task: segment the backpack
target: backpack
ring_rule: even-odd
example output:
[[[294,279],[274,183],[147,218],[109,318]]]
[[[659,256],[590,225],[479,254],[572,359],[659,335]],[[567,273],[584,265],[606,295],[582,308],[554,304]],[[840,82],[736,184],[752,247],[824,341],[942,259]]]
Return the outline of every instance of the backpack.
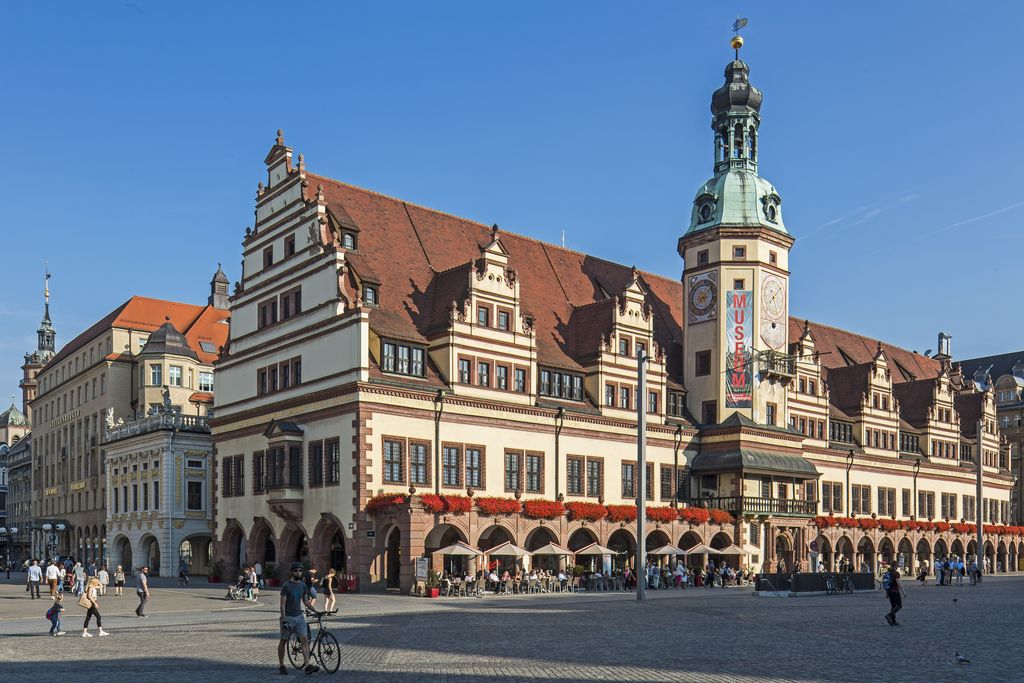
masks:
[[[883,575],[882,580],[882,586],[883,590],[887,591],[891,590],[892,586],[892,577],[891,572],[886,571]]]
[[[53,616],[54,610],[54,606],[51,606],[44,615],[47,620],[51,620]]]

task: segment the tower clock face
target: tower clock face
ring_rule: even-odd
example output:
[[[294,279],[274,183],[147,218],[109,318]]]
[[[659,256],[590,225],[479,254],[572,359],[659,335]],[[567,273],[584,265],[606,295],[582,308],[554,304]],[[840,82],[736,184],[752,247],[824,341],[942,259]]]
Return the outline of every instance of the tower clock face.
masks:
[[[689,297],[688,304],[689,322],[694,323],[710,320],[716,318],[717,304],[717,279],[714,273],[707,273],[691,277],[689,281]]]
[[[771,349],[780,350],[786,345],[787,331],[786,315],[787,311],[786,288],[786,281],[777,275],[770,273],[763,276],[761,291],[761,310],[760,329],[762,341]]]

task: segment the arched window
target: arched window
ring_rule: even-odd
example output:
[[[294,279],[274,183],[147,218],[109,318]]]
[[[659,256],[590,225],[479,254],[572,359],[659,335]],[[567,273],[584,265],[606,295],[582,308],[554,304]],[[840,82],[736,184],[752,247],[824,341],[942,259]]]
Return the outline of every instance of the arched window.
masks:
[[[742,124],[736,124],[734,131],[734,139],[733,143],[734,145],[733,157],[739,159],[744,157],[744,134]]]
[[[728,128],[724,126],[720,129],[721,149],[722,155],[720,160],[724,161],[729,159],[730,155],[729,150],[730,149]]]
[[[753,126],[751,126],[748,133],[749,139],[749,149],[748,151],[750,160],[756,161],[757,158],[756,143],[757,145],[756,130]]]

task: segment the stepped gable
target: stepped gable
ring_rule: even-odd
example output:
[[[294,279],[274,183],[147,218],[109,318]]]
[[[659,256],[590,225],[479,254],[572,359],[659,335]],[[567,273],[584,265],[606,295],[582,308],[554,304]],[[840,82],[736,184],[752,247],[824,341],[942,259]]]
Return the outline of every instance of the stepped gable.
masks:
[[[941,368],[940,361],[875,339],[823,324],[810,321],[809,325],[815,340],[815,348],[821,355],[821,364],[828,369],[847,367],[853,365],[871,362],[878,350],[879,343],[889,363],[893,382],[898,383],[933,378],[939,375]],[[793,340],[798,339],[803,330],[805,320],[795,317],[790,317],[789,339]]]
[[[423,343],[439,324],[446,325],[451,293],[462,294],[458,269],[474,262],[492,238],[491,226],[432,210],[308,172],[307,198],[312,198],[311,188],[322,185],[326,203],[335,215],[344,214],[359,230],[358,253],[381,279],[380,307],[371,311],[371,323],[378,333]],[[585,341],[573,334],[571,321],[575,308],[601,301],[622,290],[632,278],[631,268],[501,230],[499,238],[519,276],[522,314],[534,319],[538,360],[543,365],[578,370],[577,344],[589,348],[598,342],[590,339],[594,331],[584,330]],[[643,272],[644,281],[650,292],[655,319],[655,341],[669,352],[680,356],[682,283]],[[681,359],[670,363],[669,372],[681,378]]]

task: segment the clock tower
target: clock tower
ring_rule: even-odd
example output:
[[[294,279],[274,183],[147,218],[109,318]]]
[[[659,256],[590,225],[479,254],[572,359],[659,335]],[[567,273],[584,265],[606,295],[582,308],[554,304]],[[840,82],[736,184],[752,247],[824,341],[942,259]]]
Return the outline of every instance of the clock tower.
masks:
[[[725,67],[725,84],[713,93],[711,106],[714,141],[714,176],[700,187],[694,199],[689,228],[679,241],[678,250],[684,261],[683,282],[683,363],[688,409],[701,424],[718,424],[734,412],[762,424],[786,425],[786,385],[793,376],[792,358],[788,355],[788,253],[794,241],[784,226],[779,194],[771,184],[758,175],[761,92],[749,82],[749,67],[738,58],[743,39],[736,35],[732,43],[737,57]]]

